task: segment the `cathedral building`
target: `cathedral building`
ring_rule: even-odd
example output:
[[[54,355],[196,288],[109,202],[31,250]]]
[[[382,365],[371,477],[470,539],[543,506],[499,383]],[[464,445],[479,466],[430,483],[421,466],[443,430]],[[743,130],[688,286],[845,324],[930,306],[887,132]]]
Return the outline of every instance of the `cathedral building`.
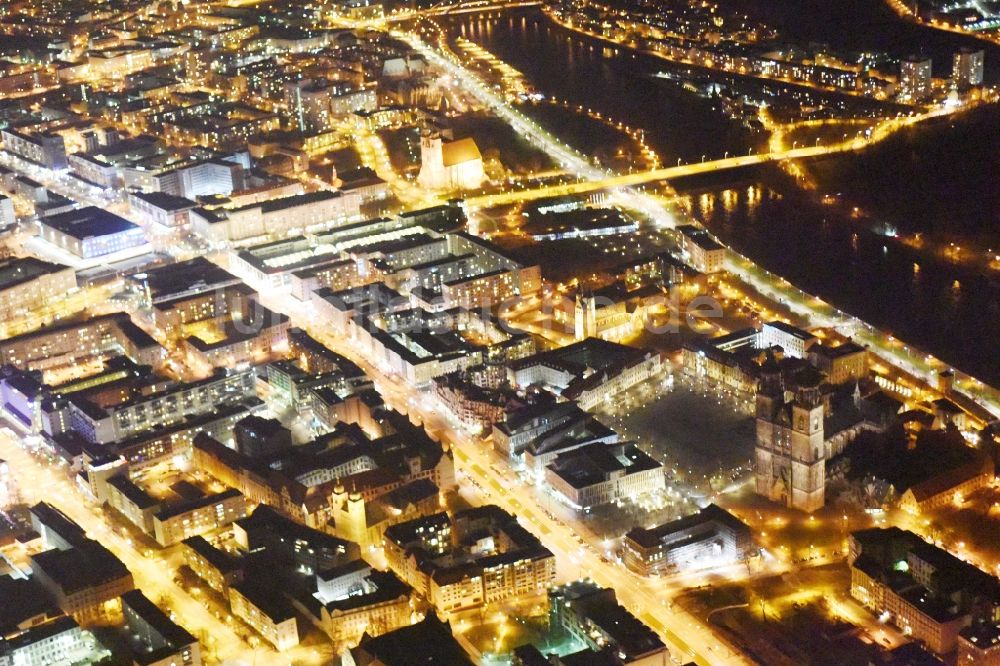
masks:
[[[475,190],[482,186],[485,179],[485,174],[482,157],[478,147],[472,138],[453,140],[446,138],[441,131],[428,128],[421,132],[421,167],[418,177],[419,185],[429,189],[444,189]]]

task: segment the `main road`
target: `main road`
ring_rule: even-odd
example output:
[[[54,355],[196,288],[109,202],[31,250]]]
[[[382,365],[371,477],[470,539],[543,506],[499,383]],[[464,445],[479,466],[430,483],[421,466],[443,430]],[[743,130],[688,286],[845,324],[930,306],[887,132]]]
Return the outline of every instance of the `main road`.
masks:
[[[333,335],[308,304],[290,296],[286,291],[269,289],[263,285],[253,285],[260,288],[262,305],[288,315],[293,325],[300,327],[332,349],[355,362],[373,378],[377,389],[389,405],[422,424],[453,451],[457,469],[475,481],[491,501],[517,516],[556,556],[560,569],[589,577],[601,585],[614,588],[622,604],[649,625],[664,639],[674,655],[682,662],[693,660],[701,666],[741,665],[750,663],[708,628],[684,611],[671,606],[666,595],[679,584],[650,586],[647,580],[636,577],[609,558],[602,558],[594,544],[586,545],[589,535],[570,522],[562,520],[546,507],[529,487],[519,487],[508,469],[499,466],[490,449],[485,448],[482,442],[448,422],[442,415],[445,411],[432,398],[359,353],[349,340]],[[215,260],[225,264],[225,257],[215,256]]]
[[[101,543],[123,562],[132,574],[137,588],[162,608],[164,599],[169,607],[166,611],[175,615],[178,622],[201,640],[206,659],[228,666],[245,666],[255,663],[265,663],[276,666],[323,663],[324,657],[317,650],[303,645],[279,654],[263,642],[259,648],[249,647],[235,631],[238,621],[224,621],[211,612],[205,600],[198,598],[174,583],[176,550],[148,553],[147,549],[110,524],[99,505],[83,496],[71,479],[62,463],[41,461],[26,450],[23,437],[13,431],[18,426],[0,421],[0,458],[6,461],[13,470],[24,502],[31,504],[43,500],[61,511],[84,529],[89,537]]]
[[[551,196],[556,192],[569,193],[573,191],[559,188],[569,187],[584,191],[609,188],[612,202],[641,214],[661,228],[674,228],[678,223],[657,198],[635,190],[634,185],[686,175],[780,159],[792,160],[859,149],[886,138],[901,129],[926,120],[960,112],[962,107],[941,107],[922,113],[885,119],[874,127],[867,138],[767,153],[729,158],[723,160],[659,169],[632,174],[617,174],[596,167],[584,156],[534,121],[512,107],[459,61],[443,55],[424,42],[418,34],[396,30],[392,34],[410,45],[481,103],[579,180],[569,185],[499,194],[496,199],[470,198],[469,204],[483,206]],[[868,343],[872,352],[934,386],[938,373],[948,365],[920,351],[916,359],[907,345],[905,354],[900,354],[899,343],[888,335],[810,295],[804,293],[782,279],[763,270],[748,259],[732,252],[727,268],[736,278],[789,305],[810,326],[840,325],[864,330],[864,342]],[[956,373],[955,397],[978,406],[984,414],[1000,417],[1000,392],[973,377]]]

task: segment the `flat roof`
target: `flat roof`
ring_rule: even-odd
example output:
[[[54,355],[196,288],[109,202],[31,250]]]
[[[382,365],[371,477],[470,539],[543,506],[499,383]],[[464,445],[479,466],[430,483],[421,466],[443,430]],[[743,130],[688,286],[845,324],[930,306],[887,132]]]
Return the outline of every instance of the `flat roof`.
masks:
[[[162,510],[155,515],[155,518],[161,521],[167,520],[191,511],[205,507],[215,503],[224,501],[238,497],[242,497],[242,495],[238,490],[230,488],[219,493],[179,503]]]
[[[776,320],[764,324],[765,327],[770,327],[802,340],[807,340],[814,339],[816,336],[809,332],[781,321]]]
[[[64,270],[69,270],[69,267],[59,264],[49,262],[33,257],[25,257],[19,258],[15,257],[0,261],[0,289],[8,289],[28,282],[44,275],[52,274]]]
[[[130,195],[145,202],[150,205],[163,210],[177,211],[182,210],[187,210],[195,208],[197,204],[189,199],[163,192],[136,192]]]
[[[205,291],[213,288],[241,283],[239,278],[204,257],[197,257],[190,260],[164,265],[133,276],[133,279],[144,281],[148,288],[153,302],[169,300],[175,296],[198,289]]]
[[[39,224],[49,227],[66,235],[82,240],[89,238],[112,235],[135,230],[141,232],[140,227],[117,215],[95,206],[88,206],[83,208],[73,210],[63,213],[41,218]]]

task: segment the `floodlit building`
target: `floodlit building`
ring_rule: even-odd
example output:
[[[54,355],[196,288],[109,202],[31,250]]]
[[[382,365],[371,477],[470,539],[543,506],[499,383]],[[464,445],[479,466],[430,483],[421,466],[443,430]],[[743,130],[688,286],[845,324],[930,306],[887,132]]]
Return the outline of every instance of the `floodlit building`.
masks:
[[[145,234],[141,228],[119,216],[93,205],[78,209],[41,218],[37,221],[41,238],[59,248],[82,259],[91,259],[127,250],[140,248],[147,244]]]
[[[836,346],[829,346],[822,344],[810,344],[808,353],[808,357],[813,365],[826,375],[826,382],[835,385],[841,385],[853,381],[860,381],[867,378],[869,373],[868,353],[867,349],[853,342],[846,342]]]
[[[614,400],[615,395],[655,376],[662,370],[661,359],[659,354],[596,338],[589,338],[559,349],[542,352],[508,364],[508,378],[513,386],[523,388],[538,385],[558,393],[564,398],[575,401],[583,409],[590,409],[602,403]]]
[[[756,400],[757,441],[755,450],[756,492],[772,500],[803,511],[814,512],[825,504],[826,462],[827,457],[824,434],[824,407],[820,399],[820,385],[822,378],[816,370],[809,381],[801,382],[792,400],[787,403],[780,369],[772,357],[765,363]]]
[[[409,625],[412,612],[411,599],[412,589],[392,573],[374,570],[361,559],[337,568],[317,573],[316,579],[317,589],[312,599],[292,602],[301,610],[333,641],[354,644],[365,634],[378,635]]]
[[[636,527],[626,533],[623,548],[623,559],[626,566],[638,573],[645,575],[714,566],[736,562],[749,555],[753,545],[750,528],[730,513],[713,503],[696,513],[649,529]]]
[[[483,160],[478,147],[472,137],[455,140],[445,139],[439,131],[427,129],[421,133],[421,167],[418,179],[421,185],[430,189],[455,189],[474,190],[481,187],[486,178],[483,165]]]
[[[274,590],[245,582],[229,587],[230,606],[233,615],[243,620],[279,651],[287,650],[299,644],[299,635],[294,608],[290,602]]]
[[[785,355],[800,358],[809,358],[809,353],[813,346],[819,343],[819,339],[809,332],[781,321],[773,321],[764,324],[761,328],[756,345],[760,349],[769,349],[779,346]]]
[[[0,664],[9,664],[17,666],[50,666],[57,663],[76,663],[91,656],[94,639],[90,634],[82,629],[72,617],[65,616],[34,626],[10,637],[0,638]]]
[[[612,443],[596,442],[561,454],[545,470],[545,481],[561,500],[574,509],[583,510],[621,500],[631,500],[665,490],[666,484],[663,465],[642,451],[632,442],[616,442]]]

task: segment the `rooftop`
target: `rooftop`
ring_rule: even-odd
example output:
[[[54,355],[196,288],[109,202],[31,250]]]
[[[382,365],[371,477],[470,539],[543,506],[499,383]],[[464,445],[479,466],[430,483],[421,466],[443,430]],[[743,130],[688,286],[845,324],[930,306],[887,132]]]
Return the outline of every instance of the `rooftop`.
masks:
[[[48,262],[32,257],[25,257],[21,258],[12,258],[0,261],[0,289],[9,289],[30,281],[42,276],[69,269],[68,267],[58,264]]]
[[[141,229],[131,222],[115,214],[94,206],[88,206],[82,208],[42,218],[39,223],[72,237],[80,240],[132,231],[141,233]]]
[[[354,654],[364,653],[375,657],[377,661],[385,666],[471,666],[472,662],[452,635],[450,624],[441,622],[432,611],[419,623],[403,627],[374,638],[365,634],[357,648],[351,649]],[[420,646],[420,650],[415,650],[414,646]]]

